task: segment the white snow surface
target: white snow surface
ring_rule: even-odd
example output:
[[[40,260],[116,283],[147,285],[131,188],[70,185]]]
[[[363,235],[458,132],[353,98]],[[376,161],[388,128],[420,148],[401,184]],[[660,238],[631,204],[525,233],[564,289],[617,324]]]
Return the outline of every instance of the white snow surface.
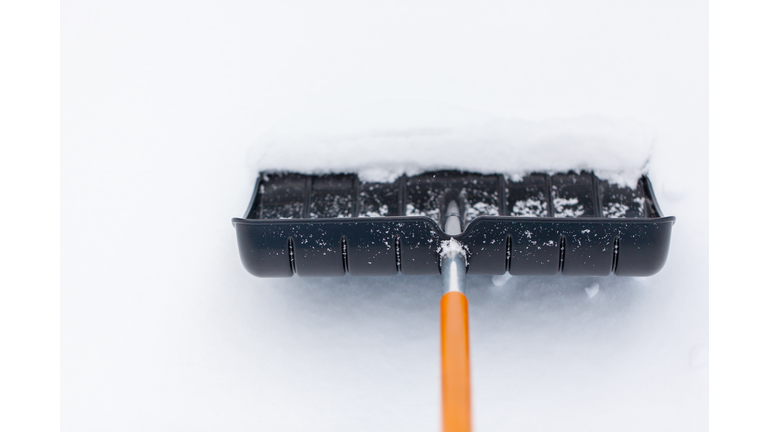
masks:
[[[706,431],[708,426],[708,3],[678,0],[636,2],[551,0],[531,2],[359,2],[336,0],[324,2],[204,1],[181,4],[172,1],[88,2],[73,0],[61,4],[61,431],[438,431],[440,422],[439,276],[256,279],[241,265],[231,218],[243,215],[256,182],[248,156],[286,166],[311,154],[318,159],[303,169],[365,167],[350,140],[344,152],[321,153],[313,142],[267,150],[256,145],[275,131],[320,129],[303,119],[353,116],[348,109],[422,99],[430,106],[466,107],[447,125],[458,129],[451,144],[438,138],[446,119],[424,125],[426,139],[448,156],[439,163],[468,162],[488,171],[534,155],[491,152],[488,160],[474,154],[486,148],[457,138],[467,131],[486,134],[490,125],[529,131],[566,119],[580,131],[609,131],[623,143],[645,141],[604,119],[632,119],[655,132],[648,171],[663,213],[677,217],[666,267],[650,278],[531,276],[499,277],[468,275],[474,428],[478,431]],[[423,161],[400,148],[389,155],[370,149],[396,169],[425,169],[437,156]],[[570,164],[591,162],[576,147],[550,146],[555,154],[536,153],[540,162]],[[623,166],[642,167],[643,154],[611,156]],[[584,289],[599,284],[593,297]]]
[[[456,169],[489,174],[500,173],[511,177],[530,172],[559,172],[593,170],[607,180],[634,188],[640,175],[647,171],[654,139],[652,131],[635,121],[592,115],[569,118],[557,118],[534,121],[498,116],[438,103],[412,100],[395,101],[390,100],[364,104],[333,113],[321,111],[306,118],[291,118],[276,125],[255,143],[250,154],[250,165],[254,171],[269,170],[320,174],[327,173],[358,173],[364,181],[392,181],[402,174],[414,175],[429,170]]]

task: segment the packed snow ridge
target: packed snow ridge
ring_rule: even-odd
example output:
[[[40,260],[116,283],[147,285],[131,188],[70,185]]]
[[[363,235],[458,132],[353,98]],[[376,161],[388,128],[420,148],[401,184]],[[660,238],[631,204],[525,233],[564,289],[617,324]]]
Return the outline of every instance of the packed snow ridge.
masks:
[[[364,182],[391,182],[402,174],[413,175],[432,170],[455,169],[488,174],[504,174],[513,178],[533,172],[593,171],[601,178],[620,185],[634,188],[639,177],[647,171],[653,140],[651,133],[635,122],[591,116],[533,121],[496,116],[434,103],[416,102],[382,102],[358,107],[336,114],[316,113],[305,119],[295,118],[276,125],[255,143],[249,155],[249,165],[255,171],[291,171],[309,174],[344,173],[357,173]]]

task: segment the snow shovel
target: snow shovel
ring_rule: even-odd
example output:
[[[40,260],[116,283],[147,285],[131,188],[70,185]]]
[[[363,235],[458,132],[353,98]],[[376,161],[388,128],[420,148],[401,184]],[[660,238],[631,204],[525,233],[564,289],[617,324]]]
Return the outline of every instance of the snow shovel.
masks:
[[[465,274],[512,275],[650,276],[661,270],[667,258],[674,216],[663,217],[648,178],[643,175],[632,188],[597,177],[593,172],[531,173],[524,175],[483,174],[458,171],[434,171],[387,181],[368,181],[352,173],[313,175],[288,172],[261,172],[245,217],[233,219],[241,260],[246,270],[257,277],[323,276],[426,275],[442,275],[444,292],[441,302],[442,415],[444,431],[467,431],[471,430],[468,307],[465,291]]]

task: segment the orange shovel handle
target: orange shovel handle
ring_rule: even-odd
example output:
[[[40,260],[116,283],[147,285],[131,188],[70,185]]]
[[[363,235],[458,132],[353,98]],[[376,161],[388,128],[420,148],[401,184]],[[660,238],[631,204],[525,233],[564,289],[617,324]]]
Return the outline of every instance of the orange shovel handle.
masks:
[[[452,291],[443,295],[441,302],[441,335],[443,432],[466,432],[471,430],[470,376],[469,353],[468,304],[466,296],[462,292]]]

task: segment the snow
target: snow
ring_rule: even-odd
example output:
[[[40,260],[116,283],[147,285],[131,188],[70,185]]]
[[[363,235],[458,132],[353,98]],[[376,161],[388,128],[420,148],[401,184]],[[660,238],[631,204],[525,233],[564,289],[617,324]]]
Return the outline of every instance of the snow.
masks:
[[[445,258],[457,255],[462,255],[466,260],[467,256],[467,248],[458,241],[452,238],[448,240],[441,241],[440,245],[438,249],[438,253],[441,257]]]
[[[559,172],[593,170],[606,181],[634,188],[639,177],[647,171],[653,144],[653,133],[637,122],[594,115],[533,121],[491,115],[432,102],[414,101],[387,101],[367,103],[333,114],[322,112],[313,114],[314,121],[290,119],[276,126],[265,134],[254,144],[249,157],[253,171],[291,171],[310,174],[337,173],[358,173],[363,181],[378,182],[392,181],[402,174],[415,175],[429,170],[456,169],[487,174],[500,173],[514,178],[532,172]],[[288,149],[302,149],[293,153]]]
[[[499,210],[497,206],[481,201],[479,201],[466,208],[466,214],[465,218],[467,222],[472,220],[479,216],[483,215],[498,216],[499,214]]]
[[[603,431],[705,431],[708,423],[708,110],[707,3],[672,1],[627,2],[420,2],[196,2],[180,7],[175,1],[62,2],[61,125],[61,431],[104,430],[438,431],[440,414],[439,302],[443,291],[439,276],[258,279],[246,273],[240,261],[231,218],[242,216],[252,195],[258,163],[306,161],[311,153],[317,166],[363,168],[373,177],[456,162],[483,170],[522,168],[539,160],[552,165],[591,161],[578,148],[606,148],[579,140],[563,150],[563,135],[552,134],[540,152],[481,155],[497,136],[532,136],[554,122],[585,137],[593,133],[643,145],[613,157],[618,165],[648,170],[664,214],[678,217],[665,269],[650,278],[517,276],[496,287],[493,277],[468,274],[474,422],[477,431],[536,430]],[[291,130],[283,121],[293,122],[300,137],[329,117],[354,118],[355,107],[407,105],[446,106],[412,146],[357,125],[365,139],[399,143],[388,154],[350,139],[340,152],[322,153],[336,145],[324,142],[270,149],[259,147],[275,131]],[[447,137],[483,136],[482,125],[497,125],[486,142],[442,142],[435,129],[455,123]],[[412,132],[426,114],[405,113],[383,124]],[[390,164],[378,174],[361,157]],[[427,162],[402,150],[411,148],[431,155]],[[648,141],[625,122],[653,131]],[[590,299],[584,288],[599,284],[599,292]]]
[[[502,275],[497,275],[492,277],[491,279],[494,286],[499,287],[504,286],[512,277],[509,273],[505,273]]]
[[[439,208],[435,207],[431,207],[426,211],[416,208],[413,204],[409,203],[406,206],[406,216],[426,216],[438,222],[440,212]]]
[[[611,218],[619,218],[624,216],[629,208],[626,204],[613,202],[615,203],[609,203],[608,207],[604,207],[603,216]]]
[[[379,217],[386,216],[389,210],[387,205],[384,204],[379,207],[379,211],[374,211],[370,210],[365,212],[361,217]]]
[[[539,217],[546,216],[547,212],[547,202],[543,200],[528,198],[524,201],[520,200],[516,201],[510,212],[511,215],[525,217]]]
[[[595,297],[599,292],[600,287],[599,283],[593,283],[593,284],[585,288],[585,291],[588,297],[591,298]]]
[[[554,217],[578,217],[584,214],[585,210],[577,198],[569,198],[553,197]]]

